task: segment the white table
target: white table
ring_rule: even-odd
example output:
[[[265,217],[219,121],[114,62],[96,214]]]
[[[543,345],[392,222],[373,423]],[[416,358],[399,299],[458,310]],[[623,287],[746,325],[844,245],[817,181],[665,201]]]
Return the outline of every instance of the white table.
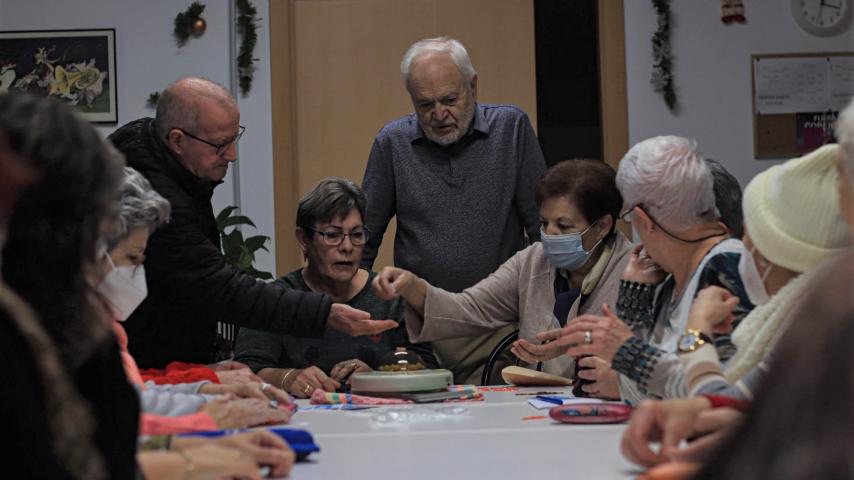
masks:
[[[484,478],[518,480],[546,475],[569,479],[578,478],[589,480],[630,478],[638,471],[619,454],[619,442],[625,425],[569,425],[555,422],[548,418],[548,410],[537,410],[526,403],[530,396],[518,396],[514,393],[563,390],[561,388],[521,388],[516,392],[485,392],[486,401],[480,402],[424,404],[408,406],[387,406],[355,411],[302,411],[293,416],[290,426],[311,431],[322,451],[311,455],[310,461],[296,464],[290,477],[297,479],[372,479],[394,478],[399,480]],[[383,423],[377,418],[396,413],[402,420]],[[522,419],[543,414],[545,419]],[[436,411],[445,412],[443,417],[435,418]]]

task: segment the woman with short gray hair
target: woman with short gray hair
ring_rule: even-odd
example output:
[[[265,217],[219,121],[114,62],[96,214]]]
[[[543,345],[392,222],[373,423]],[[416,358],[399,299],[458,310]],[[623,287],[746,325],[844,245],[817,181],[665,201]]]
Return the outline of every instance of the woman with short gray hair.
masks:
[[[396,320],[399,326],[382,334],[379,338],[353,337],[328,330],[322,339],[300,338],[243,328],[239,332],[236,345],[236,360],[247,364],[264,380],[300,398],[310,397],[315,390],[334,391],[346,383],[352,373],[377,369],[382,357],[400,347],[406,347],[419,353],[428,367],[434,367],[436,363],[429,345],[411,345],[403,320],[405,305],[401,299],[382,300],[371,289],[371,282],[377,274],[360,268],[364,247],[370,234],[364,224],[366,200],[364,193],[355,183],[341,177],[329,177],[320,182],[300,200],[296,217],[296,236],[307,265],[290,273],[275,282],[286,288],[329,295],[333,300],[370,313],[372,318]]]
[[[148,180],[133,168],[124,167],[125,179],[120,195],[121,211],[116,223],[116,229],[113,235],[108,241],[107,247],[111,249],[130,234],[135,228],[144,228],[151,232],[164,223],[168,223],[171,212],[171,204],[154,190]]]
[[[643,245],[634,250],[623,275],[615,314],[604,308],[604,316],[588,315],[577,318],[561,331],[554,331],[543,339],[556,338],[558,343],[549,349],[566,344],[570,356],[593,355],[601,358],[620,374],[620,393],[623,399],[635,403],[646,397],[680,397],[686,394],[685,370],[675,353],[692,341],[704,341],[685,330],[691,305],[697,292],[710,284],[724,287],[741,300],[733,313],[735,326],[752,309],[738,272],[739,260],[744,251],[741,241],[730,238],[718,222],[714,196],[712,174],[692,140],[674,136],[653,137],[633,146],[621,161],[616,180],[626,206],[621,216],[632,224]],[[726,362],[735,352],[729,335],[720,335],[713,340],[720,358]]]

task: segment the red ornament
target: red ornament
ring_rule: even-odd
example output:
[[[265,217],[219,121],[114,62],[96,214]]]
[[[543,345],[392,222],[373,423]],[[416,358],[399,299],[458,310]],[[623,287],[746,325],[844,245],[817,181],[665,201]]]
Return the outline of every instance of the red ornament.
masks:
[[[746,18],[744,14],[744,6],[742,0],[721,0],[721,21],[726,24],[737,23],[746,23]]]

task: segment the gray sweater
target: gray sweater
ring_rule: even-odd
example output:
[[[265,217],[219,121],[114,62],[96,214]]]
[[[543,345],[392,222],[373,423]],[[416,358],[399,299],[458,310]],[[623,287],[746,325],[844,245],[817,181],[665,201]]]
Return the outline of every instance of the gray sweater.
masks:
[[[453,145],[442,147],[426,138],[414,114],[407,115],[386,125],[374,140],[362,185],[368,200],[366,223],[372,234],[364,250],[363,266],[371,268],[390,219],[396,215],[397,223],[394,251],[394,265],[412,271],[433,285],[456,293],[487,277],[525,245],[524,232],[533,241],[539,240],[538,213],[534,200],[534,187],[547,168],[527,115],[516,106],[477,104],[470,132]]]

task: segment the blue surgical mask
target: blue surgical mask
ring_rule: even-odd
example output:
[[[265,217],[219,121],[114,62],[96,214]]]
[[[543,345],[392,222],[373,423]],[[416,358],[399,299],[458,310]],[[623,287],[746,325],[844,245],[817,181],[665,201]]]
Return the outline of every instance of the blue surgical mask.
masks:
[[[601,241],[601,239],[588,251],[584,250],[582,242],[582,236],[594,226],[592,225],[581,232],[568,234],[550,235],[541,230],[541,237],[544,251],[550,263],[557,268],[569,270],[574,270],[584,265],[587,261],[592,253]]]

